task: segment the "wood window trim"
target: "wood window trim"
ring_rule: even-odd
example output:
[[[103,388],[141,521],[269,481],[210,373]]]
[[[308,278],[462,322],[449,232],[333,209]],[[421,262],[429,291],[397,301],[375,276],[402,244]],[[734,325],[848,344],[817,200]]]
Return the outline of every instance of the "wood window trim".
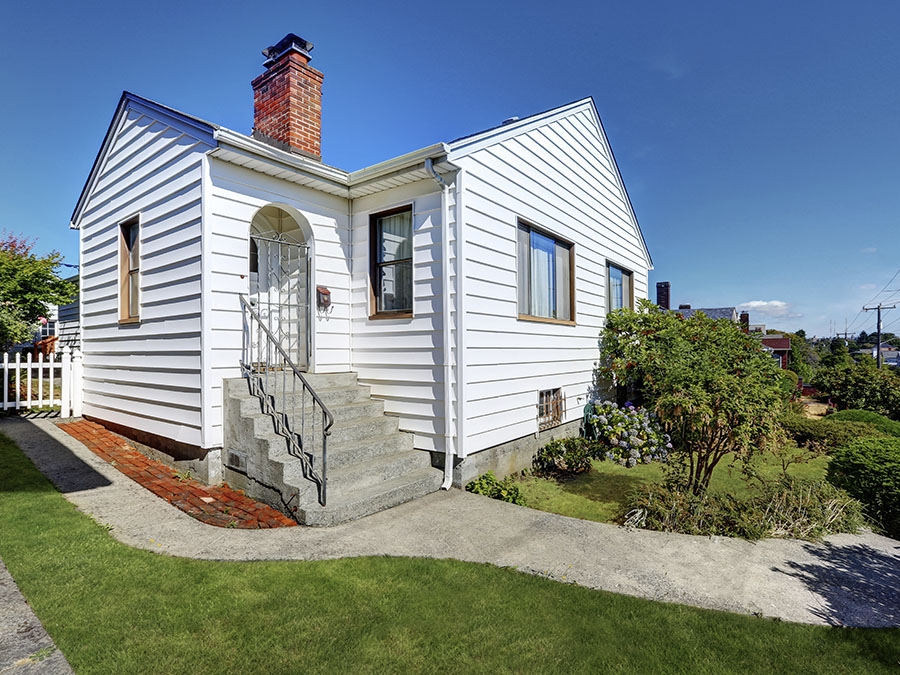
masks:
[[[377,311],[376,282],[376,274],[379,267],[377,260],[377,223],[378,219],[409,211],[412,221],[413,211],[413,203],[403,205],[382,211],[371,213],[369,218],[369,320],[411,319],[414,315],[412,310],[403,310]],[[409,257],[409,261],[412,267],[413,258]]]
[[[559,319],[548,317],[543,317],[520,313],[517,314],[517,320],[560,325],[577,326],[576,305],[576,285],[575,262],[575,243],[559,236],[522,218],[517,218],[516,225],[516,230],[522,226],[539,233],[569,247],[569,293],[570,315],[571,319]],[[518,254],[517,257],[517,290],[518,288],[518,275],[523,272],[519,267]]]
[[[132,275],[137,275],[139,288],[141,271],[139,263],[135,270],[131,270],[130,265],[131,250],[126,239],[127,233],[132,227],[137,226],[138,232],[136,242],[138,249],[138,258],[141,258],[140,242],[141,238],[141,221],[140,214],[136,214],[118,222],[118,229],[119,264],[118,268],[119,278],[118,282],[119,310],[118,325],[132,325],[141,323],[140,310],[140,297],[138,301],[138,311],[137,315],[132,315],[130,309],[129,296],[130,280]]]
[[[611,308],[612,301],[610,278],[610,268],[616,268],[624,274],[630,276],[631,281],[629,285],[629,304],[627,308],[633,310],[635,306],[634,299],[634,283],[635,275],[634,271],[607,258],[606,265],[607,272],[606,276],[607,290],[606,294],[607,308],[607,314],[611,311],[616,311]]]

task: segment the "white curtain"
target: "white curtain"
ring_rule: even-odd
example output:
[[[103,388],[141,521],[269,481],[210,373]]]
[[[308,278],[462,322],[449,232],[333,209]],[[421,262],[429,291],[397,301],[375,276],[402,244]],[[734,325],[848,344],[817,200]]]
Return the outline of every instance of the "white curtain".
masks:
[[[555,294],[556,278],[554,266],[555,258],[555,244],[554,240],[539,233],[531,231],[531,315],[539,317],[553,317],[555,310]]]
[[[379,262],[388,262],[412,257],[412,232],[411,213],[408,211],[380,218],[379,223],[381,239],[378,254]]]
[[[571,311],[570,260],[571,260],[569,247],[559,242],[555,242],[556,288],[557,293],[556,298],[556,318],[563,320],[572,320]]]
[[[621,270],[613,266],[609,266],[609,286],[610,302],[609,311],[620,309],[623,307],[623,274]]]

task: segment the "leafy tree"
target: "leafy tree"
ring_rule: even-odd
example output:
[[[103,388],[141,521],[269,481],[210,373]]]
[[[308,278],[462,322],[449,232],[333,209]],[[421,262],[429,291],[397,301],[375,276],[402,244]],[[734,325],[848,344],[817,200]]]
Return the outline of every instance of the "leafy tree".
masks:
[[[866,331],[862,330],[858,335],[856,341],[859,344],[865,344],[868,340],[869,337]]]
[[[844,367],[848,366],[854,362],[849,353],[847,342],[839,338],[833,338],[830,343],[829,350],[822,359],[823,365],[829,368]]]
[[[877,369],[875,360],[867,355],[850,366],[824,368],[817,373],[814,381],[817,389],[829,395],[835,405],[841,409],[858,409],[872,411],[900,421],[900,377],[890,369]]]
[[[674,476],[695,494],[705,491],[715,468],[726,455],[733,452],[738,460],[748,460],[777,437],[779,429],[777,418],[785,406],[785,398],[779,387],[779,368],[757,339],[743,333],[739,325],[727,320],[713,320],[699,311],[687,319],[676,313],[658,311],[649,301],[642,300],[637,311],[625,309],[611,312],[601,336],[598,378],[639,389],[645,404],[656,413],[670,436],[673,448],[670,458],[680,471]]]
[[[53,251],[43,256],[39,256],[33,252],[34,241],[21,236],[4,232],[0,237],[0,344],[5,350],[19,342],[23,342],[31,339],[41,316],[46,315],[49,304],[64,304],[71,301],[76,292],[77,285],[59,278],[57,272],[63,258],[60,253]]]
[[[805,336],[805,332],[801,329],[795,333],[784,333],[790,340],[791,349],[788,355],[788,368],[793,371],[806,382],[811,380],[815,371],[819,367],[820,358],[818,354],[813,348]]]

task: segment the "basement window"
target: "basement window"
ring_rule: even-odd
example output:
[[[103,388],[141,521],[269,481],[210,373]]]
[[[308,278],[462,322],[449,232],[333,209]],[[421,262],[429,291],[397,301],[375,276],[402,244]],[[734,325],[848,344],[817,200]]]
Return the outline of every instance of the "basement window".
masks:
[[[561,388],[543,390],[538,392],[538,425],[540,430],[547,429],[562,424],[565,407],[565,400]]]

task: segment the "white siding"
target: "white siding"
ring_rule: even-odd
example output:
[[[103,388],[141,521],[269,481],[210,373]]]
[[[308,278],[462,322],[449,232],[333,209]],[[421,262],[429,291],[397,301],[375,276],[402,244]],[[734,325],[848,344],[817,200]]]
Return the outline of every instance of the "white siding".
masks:
[[[353,200],[352,366],[359,374],[360,381],[371,385],[373,396],[385,400],[385,411],[400,418],[400,428],[414,433],[416,448],[444,451],[444,402],[441,237],[441,192],[433,180],[429,179]],[[413,206],[413,318],[370,320],[369,259],[370,254],[369,233],[370,214],[409,204]],[[453,193],[451,189],[449,209],[453,213]]]
[[[210,145],[192,127],[131,102],[120,116],[80,214],[81,258],[81,308],[84,361],[84,414],[168,437],[187,444],[201,446],[200,313],[201,160]],[[141,214],[141,324],[119,326],[118,275],[118,223],[134,214]]]
[[[208,291],[204,291],[205,314],[208,320],[204,350],[208,402],[205,409],[208,443],[210,447],[222,444],[222,379],[238,376],[242,342],[242,322],[239,295],[249,293],[249,233],[252,218],[260,208],[268,204],[284,205],[300,213],[308,222],[312,232],[312,271],[310,286],[322,285],[331,289],[332,307],[328,313],[317,311],[312,293],[311,304],[315,314],[311,368],[316,372],[344,372],[350,370],[350,248],[348,222],[348,201],[209,157],[205,218]]]
[[[498,136],[495,142],[474,143],[449,158],[464,170],[465,275],[465,434],[461,455],[469,454],[537,431],[537,403],[539,390],[562,387],[567,401],[566,421],[578,420],[585,405],[598,352],[598,338],[606,312],[606,265],[608,260],[633,271],[635,298],[646,297],[649,262],[605,136],[593,116],[592,106],[589,102],[543,123],[523,127],[521,132]],[[516,228],[519,217],[575,244],[576,326],[524,321],[517,318],[517,259]]]

